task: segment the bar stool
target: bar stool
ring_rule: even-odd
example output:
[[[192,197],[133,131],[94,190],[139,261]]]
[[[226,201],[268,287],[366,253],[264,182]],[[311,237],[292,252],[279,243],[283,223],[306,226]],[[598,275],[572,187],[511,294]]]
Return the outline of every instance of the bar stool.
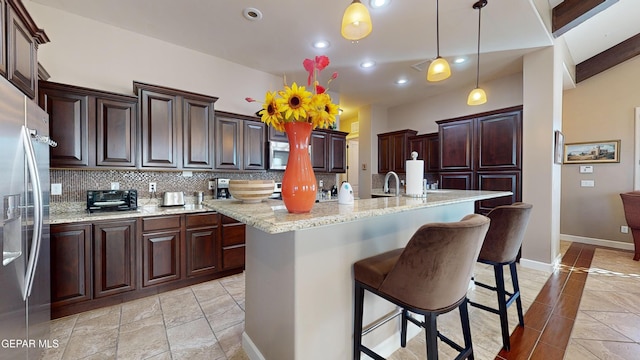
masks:
[[[429,360],[438,359],[437,342],[438,338],[461,353],[457,359],[469,358],[473,360],[473,355],[466,296],[468,285],[485,235],[489,226],[489,219],[483,215],[473,214],[465,216],[460,222],[425,224],[417,230],[404,248],[394,250],[361,260],[354,264],[355,290],[354,335],[354,359],[359,360],[362,352],[377,360],[385,360],[362,343],[363,299],[366,290],[395,304],[403,309],[402,314],[401,346],[406,347],[407,320],[426,329],[427,355]],[[438,332],[436,319],[439,314],[447,313],[457,307],[460,311],[464,341],[464,348]],[[409,315],[408,311],[425,316],[425,321],[421,322]]]
[[[625,215],[625,219],[629,227],[631,228],[635,251],[633,260],[638,261],[640,260],[640,191],[633,191],[632,192],[622,193],[620,195],[623,203],[623,207]]]
[[[469,300],[470,305],[499,315],[504,350],[510,351],[510,345],[507,308],[516,300],[519,325],[524,326],[523,312],[516,267],[516,258],[522,243],[526,227],[531,213],[532,205],[525,203],[515,203],[511,205],[497,206],[486,215],[492,220],[477,261],[493,266],[496,285],[495,287],[479,282],[474,279],[474,283],[479,286],[496,292],[498,303],[498,310]],[[503,265],[509,265],[514,292],[510,293],[505,290],[505,284],[503,270]]]

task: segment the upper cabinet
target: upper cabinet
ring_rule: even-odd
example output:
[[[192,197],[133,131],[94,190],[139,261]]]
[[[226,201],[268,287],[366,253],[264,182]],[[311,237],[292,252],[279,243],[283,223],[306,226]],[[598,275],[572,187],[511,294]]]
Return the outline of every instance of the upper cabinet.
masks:
[[[213,140],[214,104],[218,98],[160,86],[134,82],[134,92],[138,94],[140,109],[141,148],[140,155],[142,168],[177,169],[213,169],[213,161],[214,147]]]
[[[39,45],[49,42],[49,39],[43,29],[38,28],[20,0],[0,0],[2,26],[0,26],[1,42],[0,70],[7,78],[13,84],[33,100],[37,97],[37,73],[38,69],[37,50]]]
[[[51,167],[119,167],[132,168],[136,166],[137,97],[117,94],[68,85],[44,81],[39,81],[39,104],[50,116],[50,136],[58,142],[58,146],[50,149]]]
[[[266,170],[266,144],[267,132],[266,125],[254,117],[225,112],[216,112],[215,131],[215,169],[220,170]]]
[[[317,129],[312,131],[310,138],[310,155],[313,169],[318,172],[342,173],[346,172],[346,137],[347,133],[328,129]]]
[[[431,133],[408,137],[409,145],[408,155],[411,156],[411,152],[416,151],[419,159],[424,161],[424,173],[437,173],[439,170],[439,142],[438,133]]]
[[[417,131],[407,129],[393,132],[378,134],[378,173],[382,174],[391,171],[398,173],[406,173],[405,165],[406,161],[410,159],[410,155],[408,151],[409,145],[409,138],[416,135]]]

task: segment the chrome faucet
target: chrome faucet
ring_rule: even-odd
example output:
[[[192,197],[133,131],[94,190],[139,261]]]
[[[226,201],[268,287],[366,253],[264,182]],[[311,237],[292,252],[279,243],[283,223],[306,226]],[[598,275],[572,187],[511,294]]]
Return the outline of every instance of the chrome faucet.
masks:
[[[389,179],[392,174],[395,178],[396,191],[395,194],[396,196],[400,196],[399,182],[399,178],[397,174],[395,172],[391,171],[385,175],[383,191],[385,193],[389,193]]]

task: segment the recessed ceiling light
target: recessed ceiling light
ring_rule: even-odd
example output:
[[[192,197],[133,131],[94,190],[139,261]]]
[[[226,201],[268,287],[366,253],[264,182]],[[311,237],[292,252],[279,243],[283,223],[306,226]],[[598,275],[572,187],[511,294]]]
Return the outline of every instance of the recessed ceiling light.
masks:
[[[396,80],[396,82],[395,83],[399,85],[405,84],[409,81],[407,79],[403,78]]]
[[[466,61],[466,58],[462,57],[457,57],[459,58],[455,58],[453,62],[457,64],[458,64],[462,63]]]
[[[376,65],[375,61],[365,61],[360,64],[360,66],[363,68],[370,68]]]
[[[322,49],[327,48],[331,45],[330,44],[329,42],[324,40],[320,40],[313,43],[313,47],[318,49]]]
[[[243,9],[243,16],[248,20],[252,21],[256,21],[261,20],[263,16],[260,10],[250,7],[248,8]]]
[[[373,8],[379,8],[385,6],[389,4],[391,0],[370,0],[370,6]]]

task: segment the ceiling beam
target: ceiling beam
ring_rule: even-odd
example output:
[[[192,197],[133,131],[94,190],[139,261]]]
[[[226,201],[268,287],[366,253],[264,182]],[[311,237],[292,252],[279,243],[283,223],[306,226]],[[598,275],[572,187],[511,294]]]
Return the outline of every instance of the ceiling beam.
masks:
[[[640,34],[636,34],[636,35],[588,59],[576,65],[576,84],[621,63],[634,57],[640,55]]]
[[[554,37],[558,37],[600,12],[619,1],[620,0],[565,0],[552,9],[552,29]]]

